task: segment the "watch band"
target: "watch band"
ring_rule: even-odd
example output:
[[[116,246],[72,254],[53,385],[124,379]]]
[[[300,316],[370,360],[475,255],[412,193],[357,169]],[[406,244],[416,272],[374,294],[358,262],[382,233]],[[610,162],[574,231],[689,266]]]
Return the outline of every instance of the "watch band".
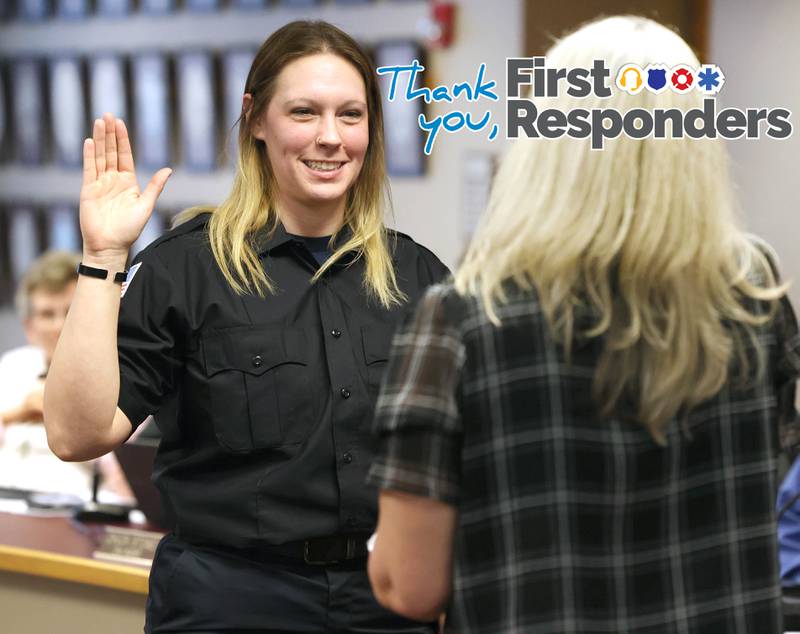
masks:
[[[80,263],[77,268],[77,274],[100,279],[107,279],[109,272],[108,270],[89,266]],[[115,272],[113,280],[116,283],[121,283],[125,281],[127,277],[127,271]]]

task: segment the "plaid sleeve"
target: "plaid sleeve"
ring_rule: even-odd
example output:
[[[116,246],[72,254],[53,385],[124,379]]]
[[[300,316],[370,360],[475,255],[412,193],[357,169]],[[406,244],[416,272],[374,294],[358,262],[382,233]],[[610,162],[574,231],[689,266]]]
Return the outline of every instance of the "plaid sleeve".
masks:
[[[781,301],[780,309],[776,318],[776,324],[778,332],[778,360],[775,374],[779,401],[779,429],[781,446],[793,461],[800,452],[800,421],[795,404],[796,383],[800,374],[800,335],[795,314],[788,297],[784,296]]]
[[[781,448],[792,461],[800,454],[800,420],[795,404],[796,384],[800,374],[800,335],[796,316],[788,296],[784,295],[780,300],[774,323],[774,330],[777,341],[775,364],[774,384],[778,399],[778,430]],[[778,255],[770,245],[756,236],[750,236],[752,241],[765,257],[776,282],[780,283],[781,277],[778,265]],[[757,281],[763,283],[763,278]]]
[[[373,431],[378,440],[378,449],[367,480],[382,489],[393,489],[454,504],[458,502],[460,475],[461,420],[458,408],[457,395],[465,353],[460,332],[460,320],[454,310],[456,296],[451,285],[431,286],[415,310],[406,317],[394,337],[389,361],[376,407]]]

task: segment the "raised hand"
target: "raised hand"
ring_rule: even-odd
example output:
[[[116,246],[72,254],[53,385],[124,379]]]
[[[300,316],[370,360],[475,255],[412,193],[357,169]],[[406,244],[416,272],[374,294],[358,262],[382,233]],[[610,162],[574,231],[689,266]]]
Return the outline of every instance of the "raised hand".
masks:
[[[85,256],[107,257],[126,256],[129,248],[141,233],[172,170],[168,168],[162,168],[154,174],[144,191],[140,191],[137,182],[129,136],[124,122],[107,112],[102,119],[94,120],[93,139],[85,139],[83,149],[83,181],[80,196],[80,223],[83,239]]]

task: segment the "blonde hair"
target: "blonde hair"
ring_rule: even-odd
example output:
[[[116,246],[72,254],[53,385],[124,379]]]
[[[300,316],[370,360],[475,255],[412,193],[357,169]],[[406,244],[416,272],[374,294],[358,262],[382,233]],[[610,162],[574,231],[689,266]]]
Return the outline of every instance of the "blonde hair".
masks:
[[[214,257],[229,284],[238,294],[255,293],[261,296],[275,292],[274,283],[265,275],[253,242],[255,235],[265,227],[270,234],[277,228],[279,218],[275,207],[274,178],[263,142],[252,135],[250,127],[267,109],[280,73],[286,65],[299,58],[322,53],[335,54],[354,66],[362,78],[366,89],[369,144],[360,173],[347,195],[344,223],[351,231],[351,238],[337,247],[310,280],[314,283],[339,259],[351,250],[365,261],[364,286],[366,292],[386,308],[404,303],[408,298],[399,288],[390,252],[390,235],[384,224],[384,206],[390,206],[384,154],[383,120],[379,87],[369,58],[351,37],[333,25],[320,21],[294,21],[277,30],[262,44],[253,61],[245,85],[245,92],[253,94],[253,105],[247,118],[243,122],[244,112],[239,120],[237,168],[232,191],[219,206],[196,206],[181,212],[176,218],[176,225],[202,213],[212,213],[208,228],[209,240]]]
[[[554,338],[563,344],[568,358],[575,338],[601,338],[603,346],[594,374],[593,395],[602,417],[630,415],[649,429],[656,440],[664,443],[663,429],[673,417],[716,395],[729,378],[729,365],[734,355],[747,373],[746,341],[755,341],[755,327],[768,321],[787,286],[777,286],[768,258],[736,224],[726,150],[719,139],[632,139],[625,136],[606,141],[603,151],[590,151],[589,140],[564,137],[554,140],[520,140],[513,145],[498,171],[487,211],[454,277],[457,292],[479,296],[492,323],[500,324],[494,304],[508,301],[502,284],[510,280],[523,290],[535,289]],[[548,67],[591,67],[593,59],[604,59],[613,73],[626,62],[699,65],[696,56],[679,36],[652,20],[624,16],[592,22],[557,43],[547,54]],[[612,89],[612,97],[576,99],[566,94],[534,101],[538,109],[613,108],[623,112],[633,108],[677,108],[682,111],[703,105],[699,92],[679,95],[668,90],[658,96],[646,90],[634,96]],[[586,328],[576,325],[585,308],[594,323]]]
[[[48,251],[36,259],[20,280],[15,297],[15,305],[20,318],[24,320],[30,316],[31,307],[30,298],[34,292],[39,291],[55,294],[64,290],[72,282],[76,282],[78,277],[77,268],[81,258],[79,254],[67,251]]]

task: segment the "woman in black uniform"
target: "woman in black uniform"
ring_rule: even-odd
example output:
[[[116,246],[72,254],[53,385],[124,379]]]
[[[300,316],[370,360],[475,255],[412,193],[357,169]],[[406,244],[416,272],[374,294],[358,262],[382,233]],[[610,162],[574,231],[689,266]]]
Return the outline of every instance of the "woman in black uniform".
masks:
[[[84,252],[76,295],[48,376],[44,415],[51,448],[65,460],[99,457],[121,443],[152,413],[163,435],[153,472],[175,530],[160,543],[151,572],[146,632],[432,632],[434,627],[397,617],[375,603],[366,576],[366,540],[375,525],[376,491],[363,483],[374,450],[369,433],[370,418],[395,324],[430,285],[446,277],[447,269],[432,253],[407,236],[384,228],[385,167],[379,90],[369,60],[351,37],[325,22],[294,22],[278,30],[260,47],[247,78],[239,136],[238,166],[232,192],[218,207],[187,209],[182,222],[144,250],[125,274],[128,249],[141,232],[171,171],[158,170],[143,192],[138,190],[129,139],[124,123],[107,113],[84,144],[84,176],[80,205]]]

